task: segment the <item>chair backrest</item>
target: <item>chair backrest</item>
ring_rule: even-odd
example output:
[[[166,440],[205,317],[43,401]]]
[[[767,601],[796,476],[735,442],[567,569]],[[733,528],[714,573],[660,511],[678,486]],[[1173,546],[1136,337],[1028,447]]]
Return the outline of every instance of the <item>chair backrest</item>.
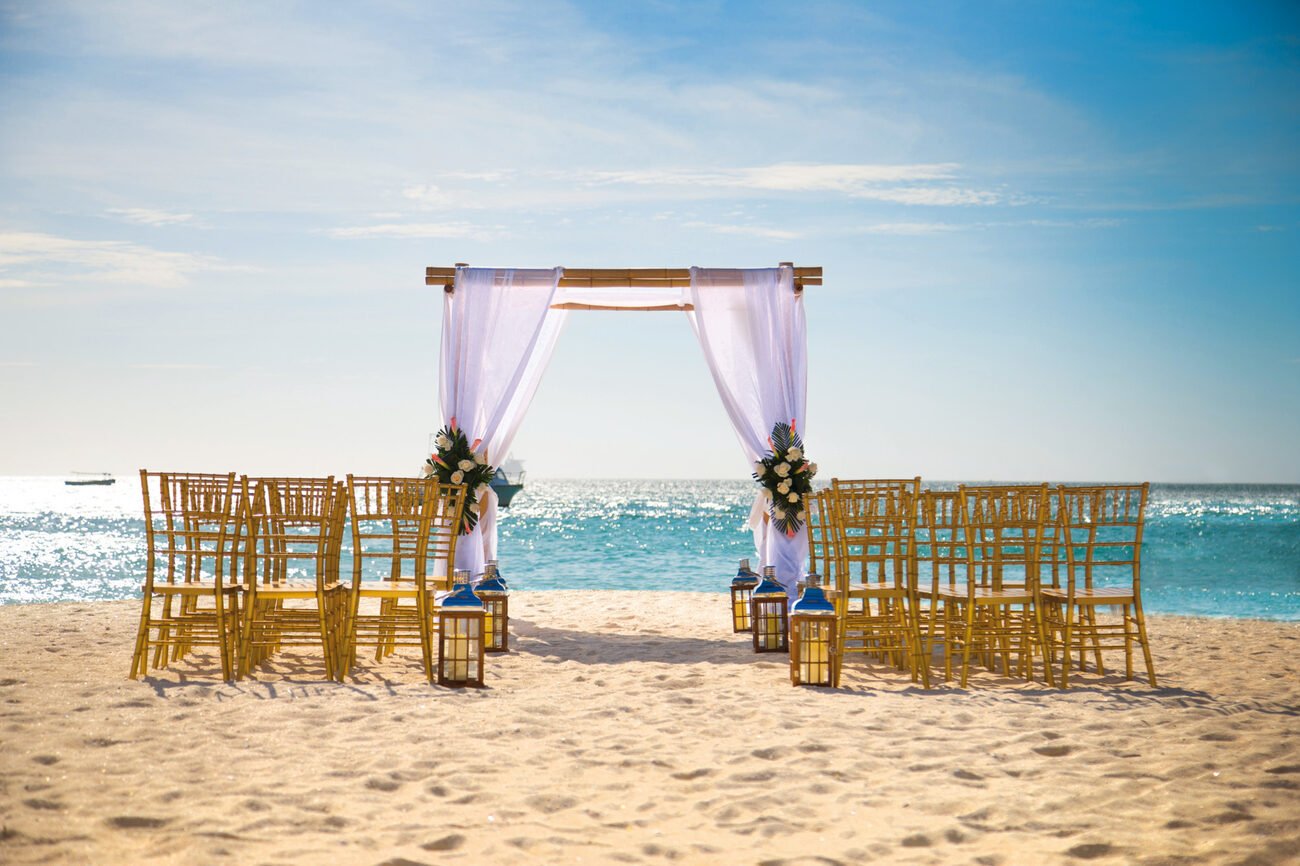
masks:
[[[836,571],[834,500],[829,487],[813,492],[808,497],[807,520],[809,544],[809,571],[819,574],[823,579],[823,585],[834,586]]]
[[[210,577],[219,586],[237,579],[239,558],[236,549],[240,535],[239,495],[234,473],[219,474],[152,472],[142,469],[140,473],[147,551],[146,584],[151,587],[155,582],[178,583],[195,583]]]
[[[1149,483],[1127,485],[1059,486],[1056,491],[1059,542],[1064,551],[1064,560],[1071,591],[1076,586],[1091,589],[1095,584],[1140,586],[1140,563],[1146,504],[1149,493]]]
[[[353,554],[353,581],[356,586],[366,577],[365,565],[368,560],[381,562],[378,576],[389,580],[412,579],[423,585],[427,570],[430,533],[430,517],[436,504],[437,479],[431,478],[376,476],[360,477],[349,474],[346,481],[351,512],[351,531]]]
[[[855,580],[892,583],[899,587],[907,586],[912,577],[913,533],[915,518],[915,499],[919,494],[920,477],[912,479],[856,481],[832,480],[830,491],[833,501],[837,582],[842,588]]]
[[[926,490],[919,496],[915,532],[915,556],[918,585],[936,591],[942,584],[951,587],[966,582],[968,561],[963,522],[960,510],[960,494],[957,490],[947,491]]]
[[[438,588],[450,590],[453,585],[456,549],[463,526],[463,519],[467,496],[467,486],[439,483],[434,487],[433,506],[430,515],[430,532],[428,552],[431,565],[426,579]]]
[[[320,585],[336,576],[346,511],[346,492],[342,484],[328,477],[244,477],[243,482],[250,490],[245,500],[249,503],[248,518],[252,534],[250,543],[263,567],[262,582],[280,581],[297,577],[313,579]]]
[[[963,523],[968,561],[968,578],[977,584],[995,590],[1037,587],[1045,521],[1049,510],[1047,485],[1025,485],[960,486],[959,514]]]

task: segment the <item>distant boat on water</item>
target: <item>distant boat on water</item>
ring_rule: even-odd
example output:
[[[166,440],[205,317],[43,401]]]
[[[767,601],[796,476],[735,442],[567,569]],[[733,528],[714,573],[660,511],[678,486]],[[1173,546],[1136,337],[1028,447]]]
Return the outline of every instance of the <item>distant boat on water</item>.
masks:
[[[96,473],[74,472],[72,474],[76,478],[66,479],[64,483],[68,486],[107,486],[115,483],[115,478],[109,473]]]
[[[526,473],[520,460],[507,459],[498,467],[490,485],[497,495],[499,506],[504,508],[509,506],[514,496],[523,490]]]

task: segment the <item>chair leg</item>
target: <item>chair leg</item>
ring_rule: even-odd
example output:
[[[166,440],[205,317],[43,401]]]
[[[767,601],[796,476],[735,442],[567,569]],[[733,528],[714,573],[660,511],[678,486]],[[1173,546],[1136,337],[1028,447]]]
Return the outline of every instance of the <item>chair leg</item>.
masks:
[[[1046,663],[1046,638],[1041,606],[1036,603],[1031,603],[1033,608],[1035,624],[1037,644]],[[1048,686],[1055,686],[1055,679],[1051,665],[1044,663],[1044,677]]]
[[[147,675],[148,649],[151,613],[152,593],[146,592],[142,601],[142,610],[132,662],[131,671],[129,677],[133,679]]]
[[[962,658],[961,678],[960,685],[964,690],[967,686],[971,644],[974,631],[975,604],[968,601],[966,613]]]
[[[1135,598],[1134,605],[1134,613],[1137,629],[1137,634],[1143,653],[1150,686],[1156,688],[1157,682],[1144,619],[1140,598]]]
[[[1065,617],[1062,634],[1063,654],[1062,652],[1061,688],[1068,689],[1071,664],[1072,650],[1071,642],[1073,627],[1074,605],[1065,604]]]

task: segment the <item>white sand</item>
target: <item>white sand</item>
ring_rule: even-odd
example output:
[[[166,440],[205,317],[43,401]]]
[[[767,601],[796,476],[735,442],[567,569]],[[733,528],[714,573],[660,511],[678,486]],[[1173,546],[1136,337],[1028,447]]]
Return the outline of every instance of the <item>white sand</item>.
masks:
[[[1088,675],[1068,693],[982,674],[969,689],[920,690],[894,670],[851,662],[838,693],[789,686],[785,656],[757,656],[729,629],[725,596],[680,593],[550,592],[512,595],[514,653],[490,658],[488,690],[452,690],[426,685],[413,656],[360,667],[351,683],[329,683],[311,655],[287,656],[250,681],[221,683],[213,657],[201,657],[136,683],[126,679],[138,605],[131,602],[0,607],[0,863],[345,864],[697,863],[740,864],[976,863],[1275,864],[1300,862],[1300,624],[1152,617],[1160,689]]]

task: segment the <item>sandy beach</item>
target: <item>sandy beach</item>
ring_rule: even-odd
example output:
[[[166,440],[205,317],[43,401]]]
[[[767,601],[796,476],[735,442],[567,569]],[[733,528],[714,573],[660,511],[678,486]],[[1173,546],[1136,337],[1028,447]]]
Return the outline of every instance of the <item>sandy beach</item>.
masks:
[[[451,690],[426,685],[414,656],[361,665],[349,683],[331,683],[312,655],[286,655],[244,682],[220,683],[214,657],[197,657],[136,683],[126,678],[138,609],[136,601],[0,607],[0,861],[7,863],[313,864],[664,863],[754,864],[969,863],[1284,864],[1300,861],[1300,624],[1152,616],[1151,628],[1161,688],[1089,676],[1068,693],[982,674],[969,689],[919,689],[893,669],[850,662],[839,692],[790,687],[785,656],[757,656],[728,628],[725,596],[704,594],[566,591],[513,594],[513,653],[489,658],[489,689]]]

